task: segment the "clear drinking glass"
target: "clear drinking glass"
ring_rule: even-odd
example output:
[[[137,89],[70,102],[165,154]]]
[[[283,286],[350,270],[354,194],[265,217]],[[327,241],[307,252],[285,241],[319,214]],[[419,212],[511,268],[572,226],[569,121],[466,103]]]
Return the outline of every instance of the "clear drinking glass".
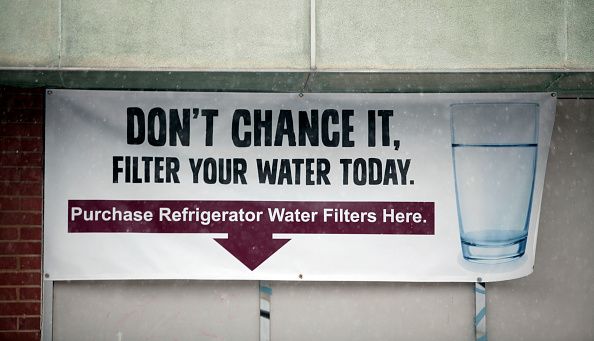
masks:
[[[525,253],[534,182],[537,153],[538,129],[538,105],[526,103],[500,103],[490,104],[481,103],[477,104],[456,104],[451,106],[452,147],[458,215],[463,257],[468,260],[483,263],[500,263],[521,257]]]

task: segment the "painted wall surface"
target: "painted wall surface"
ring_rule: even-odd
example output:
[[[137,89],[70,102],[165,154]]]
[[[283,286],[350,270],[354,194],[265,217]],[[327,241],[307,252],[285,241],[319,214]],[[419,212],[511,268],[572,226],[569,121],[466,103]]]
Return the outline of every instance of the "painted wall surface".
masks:
[[[195,1],[183,0],[172,1],[76,0],[0,0],[0,67],[39,67],[63,69],[75,68],[191,69],[243,69],[324,70],[333,69],[414,70],[507,69],[594,69],[594,2],[587,0],[530,0],[524,1],[502,0],[424,1],[410,0],[395,1],[315,0],[315,66],[310,62],[310,0],[287,1],[257,0],[242,1],[222,0]]]
[[[594,168],[594,100],[559,100],[544,189],[535,270],[533,274],[523,279],[487,284],[488,331],[490,340],[590,340],[594,338],[594,248],[593,208]],[[160,281],[116,282],[56,282],[54,292],[54,340],[80,340],[82,335],[97,340],[155,340],[172,339],[174,335],[179,339],[222,340],[258,340],[258,282]],[[311,282],[272,282],[271,328],[273,340],[473,340],[474,293],[472,284],[443,284]]]

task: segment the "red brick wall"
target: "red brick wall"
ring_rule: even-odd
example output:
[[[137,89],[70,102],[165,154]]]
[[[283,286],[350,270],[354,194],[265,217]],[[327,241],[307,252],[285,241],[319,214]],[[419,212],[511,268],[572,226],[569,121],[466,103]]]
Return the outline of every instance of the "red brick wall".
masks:
[[[44,89],[35,89],[0,88],[0,340],[40,340],[41,294],[41,250],[42,222],[43,142]]]

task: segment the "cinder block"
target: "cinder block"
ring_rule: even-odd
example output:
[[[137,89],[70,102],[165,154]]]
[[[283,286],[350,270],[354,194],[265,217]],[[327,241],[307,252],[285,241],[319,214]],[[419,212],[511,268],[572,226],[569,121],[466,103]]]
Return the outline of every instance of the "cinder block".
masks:
[[[255,0],[246,1],[214,0],[201,1],[185,0],[174,1],[114,0],[99,1],[90,0],[62,0],[62,66],[67,67],[115,68],[134,68],[151,69],[160,68],[217,70],[222,69],[301,69],[309,67],[309,1],[304,0],[294,1]]]
[[[23,0],[19,1],[9,0],[0,0],[0,67],[50,67],[58,65],[59,47],[59,0]]]
[[[567,67],[579,69],[594,69],[594,1],[590,0],[571,0],[568,2],[567,15]]]
[[[562,65],[565,43],[564,2],[555,0],[528,0],[524,1],[506,0],[497,1],[483,0],[476,1],[466,0],[461,1],[443,0],[364,1],[350,0],[318,0],[317,9],[317,67],[323,69],[366,69],[429,70],[542,68],[557,68]]]

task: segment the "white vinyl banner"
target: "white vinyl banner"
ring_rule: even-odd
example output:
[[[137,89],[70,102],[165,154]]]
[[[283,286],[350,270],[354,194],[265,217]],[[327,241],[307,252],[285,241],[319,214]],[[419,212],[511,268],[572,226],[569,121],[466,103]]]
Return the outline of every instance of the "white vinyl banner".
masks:
[[[48,90],[46,97],[44,228],[44,270],[47,278],[55,280],[152,279],[221,279],[347,281],[499,281],[529,275],[533,269],[544,178],[556,103],[554,93],[448,94],[303,94]]]

